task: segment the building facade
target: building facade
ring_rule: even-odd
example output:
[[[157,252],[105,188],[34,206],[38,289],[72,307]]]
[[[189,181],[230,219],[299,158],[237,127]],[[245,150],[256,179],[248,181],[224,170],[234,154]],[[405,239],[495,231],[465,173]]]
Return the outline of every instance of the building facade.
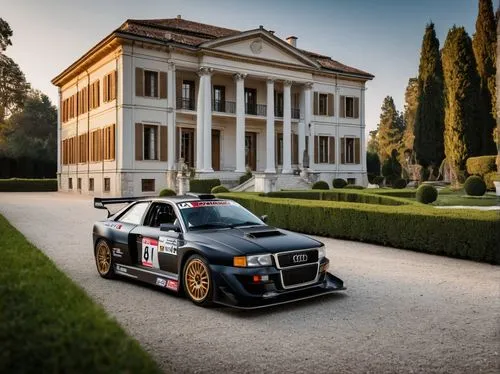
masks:
[[[281,39],[262,27],[242,32],[189,21],[178,18],[161,20],[128,20],[54,79],[52,83],[59,87],[58,162],[59,190],[89,194],[117,196],[149,195],[167,187],[173,188],[180,159],[200,178],[218,178],[227,183],[235,182],[248,168],[255,172],[283,175],[302,169],[305,161],[316,178],[330,181],[335,177],[348,179],[351,183],[366,184],[365,129],[365,83],[374,77],[370,74],[342,64],[328,57],[297,48],[297,37]]]

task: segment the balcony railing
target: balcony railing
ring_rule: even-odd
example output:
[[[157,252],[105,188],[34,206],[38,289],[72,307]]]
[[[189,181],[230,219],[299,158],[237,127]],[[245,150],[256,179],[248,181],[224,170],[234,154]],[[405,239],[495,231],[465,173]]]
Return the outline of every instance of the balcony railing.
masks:
[[[177,99],[177,109],[188,110],[193,110],[193,112],[196,108],[195,104],[195,100],[191,98],[187,98],[179,97]]]
[[[291,117],[294,119],[300,119],[300,109],[298,108],[291,108]]]
[[[298,108],[291,108],[291,118],[295,119],[299,119],[300,117],[300,109]],[[283,110],[284,109],[275,107],[275,117],[282,118],[283,116]]]
[[[214,112],[227,113],[233,114],[236,113],[236,103],[232,101],[213,100],[213,104],[212,108]]]
[[[261,104],[254,104],[246,103],[245,106],[245,113],[248,114],[262,116],[266,116],[267,110],[267,105]]]

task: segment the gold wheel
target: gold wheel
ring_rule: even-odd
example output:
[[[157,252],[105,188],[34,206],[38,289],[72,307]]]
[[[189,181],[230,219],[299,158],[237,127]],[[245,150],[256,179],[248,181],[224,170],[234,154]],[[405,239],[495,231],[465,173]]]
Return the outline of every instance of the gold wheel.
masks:
[[[97,245],[96,252],[96,261],[97,269],[100,275],[105,277],[110,274],[111,264],[112,263],[111,256],[111,252],[109,247],[107,243],[102,239]]]
[[[194,258],[188,262],[184,274],[184,283],[189,296],[194,302],[198,303],[202,303],[207,297],[209,293],[210,289],[210,280],[209,271],[206,264],[200,259]]]

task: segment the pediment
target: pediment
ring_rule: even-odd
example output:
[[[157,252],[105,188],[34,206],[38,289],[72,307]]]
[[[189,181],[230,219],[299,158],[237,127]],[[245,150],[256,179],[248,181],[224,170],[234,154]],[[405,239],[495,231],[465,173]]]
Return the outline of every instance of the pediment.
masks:
[[[301,66],[312,67],[317,67],[316,62],[310,59],[306,56],[296,49],[290,46],[284,41],[268,34],[267,32],[254,32],[247,35],[243,34],[233,37],[219,39],[205,43],[202,47],[234,54],[280,62]]]

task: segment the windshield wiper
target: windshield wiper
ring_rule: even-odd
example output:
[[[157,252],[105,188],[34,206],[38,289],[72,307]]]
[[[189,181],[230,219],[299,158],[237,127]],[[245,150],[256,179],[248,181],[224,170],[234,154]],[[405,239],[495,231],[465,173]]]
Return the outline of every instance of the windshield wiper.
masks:
[[[190,227],[189,229],[192,230],[202,229],[219,228],[231,228],[232,226],[233,225],[222,223],[209,223],[207,224],[199,225]]]
[[[263,224],[261,224],[256,222],[250,221],[246,221],[244,222],[236,223],[229,226],[233,228],[235,227],[244,226],[258,226]]]

